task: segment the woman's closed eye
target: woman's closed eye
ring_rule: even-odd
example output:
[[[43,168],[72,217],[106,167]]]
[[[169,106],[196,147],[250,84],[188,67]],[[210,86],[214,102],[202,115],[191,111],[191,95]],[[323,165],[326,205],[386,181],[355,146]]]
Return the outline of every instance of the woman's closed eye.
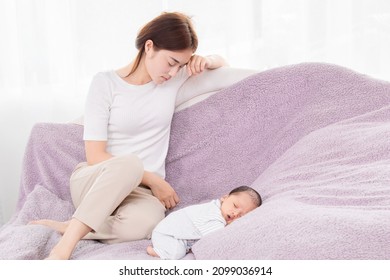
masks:
[[[174,67],[178,65],[177,64],[175,61],[174,63],[168,62],[168,64],[170,67]],[[181,64],[183,65],[179,65],[179,69],[180,69],[187,65],[188,64]]]

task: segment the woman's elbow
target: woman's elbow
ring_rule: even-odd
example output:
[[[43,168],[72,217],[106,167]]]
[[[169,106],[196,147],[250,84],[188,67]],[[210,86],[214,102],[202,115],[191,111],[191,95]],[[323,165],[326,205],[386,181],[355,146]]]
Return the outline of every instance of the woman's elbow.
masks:
[[[106,142],[102,141],[86,141],[85,144],[85,150],[86,158],[88,165],[94,165],[101,162],[106,160],[112,157],[112,155],[106,152]]]
[[[109,159],[113,156],[107,153],[97,153],[99,154],[95,154],[89,155],[87,153],[86,157],[88,165],[94,165]]]

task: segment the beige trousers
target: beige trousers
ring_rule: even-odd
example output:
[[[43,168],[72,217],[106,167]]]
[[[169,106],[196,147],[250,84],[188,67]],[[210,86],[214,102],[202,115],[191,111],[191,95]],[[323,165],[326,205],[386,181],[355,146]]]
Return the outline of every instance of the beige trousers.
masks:
[[[76,210],[73,217],[92,228],[92,231],[85,236],[84,239],[95,239],[100,240],[105,243],[113,243],[150,238],[152,231],[159,221],[165,217],[165,208],[161,202],[154,196],[149,188],[140,185],[144,171],[142,162],[134,155],[115,157],[98,164],[90,166],[85,162],[78,164],[74,170],[70,179],[70,187],[72,199]]]

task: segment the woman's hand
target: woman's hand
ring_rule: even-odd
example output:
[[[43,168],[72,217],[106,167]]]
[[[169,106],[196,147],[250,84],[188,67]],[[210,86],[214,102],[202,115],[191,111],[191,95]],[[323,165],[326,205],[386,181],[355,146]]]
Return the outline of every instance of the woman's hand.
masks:
[[[175,191],[169,183],[162,178],[155,174],[151,172],[145,171],[144,174],[143,181],[142,179],[142,184],[149,186],[154,196],[156,196],[161,202],[165,207],[166,209],[170,209],[176,206],[179,201],[179,198]]]
[[[227,65],[227,64],[223,58],[217,55],[203,56],[198,55],[194,54],[190,59],[188,63],[187,64],[187,69],[188,75],[196,75],[203,72],[206,69],[214,69]]]

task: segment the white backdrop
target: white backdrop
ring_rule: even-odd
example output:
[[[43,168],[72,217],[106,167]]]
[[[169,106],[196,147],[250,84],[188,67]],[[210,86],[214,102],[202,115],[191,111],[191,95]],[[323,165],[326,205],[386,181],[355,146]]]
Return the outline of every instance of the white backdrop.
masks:
[[[231,66],[256,69],[260,71],[284,65],[309,61],[329,62],[345,66],[380,79],[390,80],[390,1],[384,0],[172,0],[0,0],[0,122],[1,126],[0,165],[0,224],[8,220],[14,210],[18,192],[22,158],[31,127],[37,122],[66,122],[83,114],[84,101],[90,80],[96,72],[121,67],[128,63],[135,54],[134,41],[137,32],[142,25],[163,11],[182,11],[192,16],[200,39],[199,54],[219,53],[227,59]]]

